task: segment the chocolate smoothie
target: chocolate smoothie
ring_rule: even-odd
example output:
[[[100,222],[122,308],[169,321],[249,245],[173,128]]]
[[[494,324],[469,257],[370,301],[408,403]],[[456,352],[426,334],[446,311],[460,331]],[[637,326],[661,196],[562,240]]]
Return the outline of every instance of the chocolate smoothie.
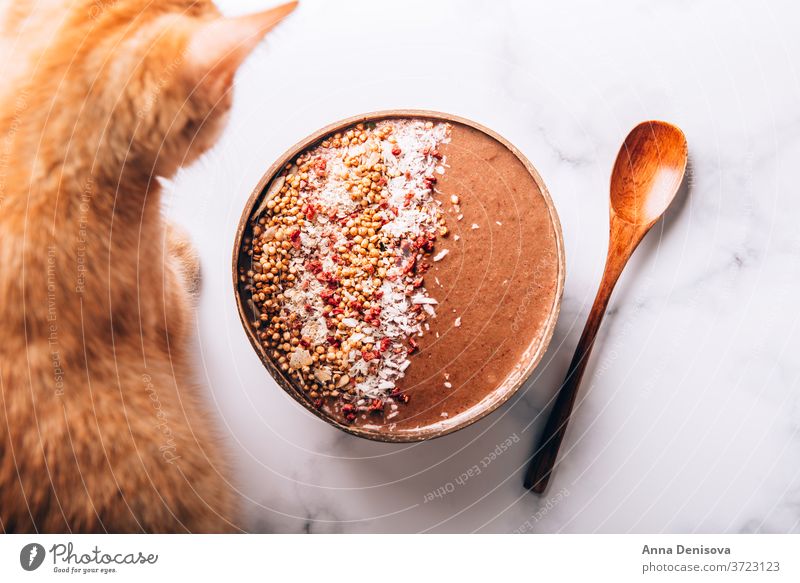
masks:
[[[335,172],[324,148],[310,149],[303,168],[287,169],[306,176],[308,185],[300,188],[301,227],[291,223],[275,233],[294,243],[296,250],[263,234],[276,222],[256,218],[255,250],[261,272],[247,269],[253,253],[240,260],[240,292],[246,301],[255,282],[247,275],[261,273],[262,291],[266,283],[267,266],[294,265],[290,287],[272,301],[255,296],[261,321],[259,333],[266,353],[299,396],[320,412],[357,433],[388,440],[405,440],[442,433],[494,409],[514,392],[546,347],[558,307],[563,279],[563,252],[554,212],[527,165],[507,146],[486,133],[462,123],[419,119],[412,133],[406,119],[386,120],[376,128],[362,126],[366,147],[386,123],[395,130],[381,160],[372,155],[374,187],[361,205],[336,214],[327,172]],[[335,263],[358,247],[351,236],[363,224],[373,231],[360,230],[375,259],[371,266],[358,256],[353,260],[370,271],[365,280],[358,280],[349,264],[343,268],[318,255],[322,239],[331,249]],[[400,330],[385,327],[393,305],[391,286],[405,291],[405,308],[416,319]],[[389,192],[396,180],[422,185],[419,193],[409,192],[402,206]],[[283,244],[294,263],[266,263],[267,247]],[[280,300],[284,315],[300,310],[302,320],[276,329],[274,310]],[[409,234],[396,226],[417,206],[423,227]],[[404,163],[405,149],[424,149],[423,164]],[[353,217],[374,207],[376,212],[350,233]],[[408,240],[416,241],[416,259],[403,264]],[[328,165],[320,172],[329,183],[315,185],[314,167]],[[343,230],[347,238],[335,242],[328,224]],[[368,282],[358,286],[357,299],[345,289],[354,281]],[[303,187],[308,189],[310,206],[302,206]],[[412,182],[416,170],[425,174],[422,182]],[[319,306],[311,306],[314,295],[323,295]],[[292,191],[278,180],[287,199]],[[299,172],[311,167],[311,177]],[[438,132],[433,140],[422,134]],[[326,332],[317,332],[316,321]],[[383,231],[389,237],[377,241]],[[314,346],[314,334],[322,346]],[[319,211],[331,215],[320,219]]]

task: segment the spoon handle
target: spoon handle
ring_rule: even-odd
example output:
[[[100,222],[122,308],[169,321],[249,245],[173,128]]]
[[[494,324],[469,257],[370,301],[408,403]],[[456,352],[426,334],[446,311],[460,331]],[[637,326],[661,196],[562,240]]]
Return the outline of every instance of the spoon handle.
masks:
[[[553,408],[525,476],[524,486],[539,494],[544,492],[548,484],[574,405],[581,381],[591,353],[596,335],[606,310],[611,294],[618,279],[628,260],[644,234],[633,225],[620,220],[612,213],[611,220],[609,249],[604,272],[599,288],[566,376],[558,392]]]

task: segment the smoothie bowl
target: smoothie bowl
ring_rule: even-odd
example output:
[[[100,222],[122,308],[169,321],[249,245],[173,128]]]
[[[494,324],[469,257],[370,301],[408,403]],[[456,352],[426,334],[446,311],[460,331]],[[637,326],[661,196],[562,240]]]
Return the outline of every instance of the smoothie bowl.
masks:
[[[235,295],[241,322],[261,361],[283,389],[314,414],[344,431],[370,439],[394,442],[420,441],[453,432],[487,415],[511,397],[538,364],[550,341],[559,311],[565,275],[563,240],[558,218],[546,188],[533,166],[506,140],[471,121],[436,112],[397,110],[362,115],[329,125],[293,147],[268,170],[246,204],[236,235],[233,262]]]

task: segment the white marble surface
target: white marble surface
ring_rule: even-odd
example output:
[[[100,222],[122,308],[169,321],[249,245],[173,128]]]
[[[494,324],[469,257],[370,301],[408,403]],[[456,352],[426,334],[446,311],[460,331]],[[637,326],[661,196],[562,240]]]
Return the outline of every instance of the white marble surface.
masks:
[[[191,231],[203,257],[204,288],[197,329],[210,398],[228,437],[252,530],[290,532],[736,532],[800,530],[800,369],[797,294],[800,289],[800,201],[796,170],[800,156],[800,37],[795,33],[800,7],[794,2],[613,2],[551,2],[304,0],[295,14],[261,46],[240,73],[231,125],[216,150],[174,180],[167,201],[169,212]],[[562,313],[551,348],[529,384],[507,405],[471,428],[432,442],[406,446],[373,443],[343,434],[308,414],[274,384],[250,347],[235,312],[230,279],[231,243],[243,204],[263,171],[287,147],[324,124],[360,112],[395,107],[434,108],[475,119],[506,136],[534,162],[548,185],[561,218],[567,250],[567,279]],[[606,249],[608,177],[615,154],[628,129],[647,118],[661,118],[682,126],[690,142],[691,178],[687,194],[643,243],[617,288],[584,384],[583,400],[568,433],[548,500],[523,491],[521,473],[543,422],[542,411],[564,373],[599,280]],[[229,15],[264,8],[264,2],[228,0],[220,4]],[[518,442],[484,468],[480,461],[510,436]]]

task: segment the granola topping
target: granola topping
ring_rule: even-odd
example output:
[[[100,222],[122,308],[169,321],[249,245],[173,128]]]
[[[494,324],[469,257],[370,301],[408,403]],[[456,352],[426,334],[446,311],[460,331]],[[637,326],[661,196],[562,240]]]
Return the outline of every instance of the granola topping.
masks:
[[[411,363],[409,356],[418,348],[415,338],[429,328],[428,320],[436,317],[437,302],[425,285],[425,275],[432,261],[444,261],[448,250],[433,251],[439,237],[448,237],[442,206],[433,196],[438,176],[445,172],[446,163],[438,148],[449,141],[450,125],[415,119],[393,119],[367,125],[360,124],[331,136],[298,157],[271,182],[254,216],[248,253],[252,255],[252,268],[239,274],[251,292],[253,316],[259,338],[275,363],[296,382],[317,407],[335,403],[347,421],[353,422],[358,415],[396,414],[397,404],[408,402],[408,396],[400,393],[396,386]]]

